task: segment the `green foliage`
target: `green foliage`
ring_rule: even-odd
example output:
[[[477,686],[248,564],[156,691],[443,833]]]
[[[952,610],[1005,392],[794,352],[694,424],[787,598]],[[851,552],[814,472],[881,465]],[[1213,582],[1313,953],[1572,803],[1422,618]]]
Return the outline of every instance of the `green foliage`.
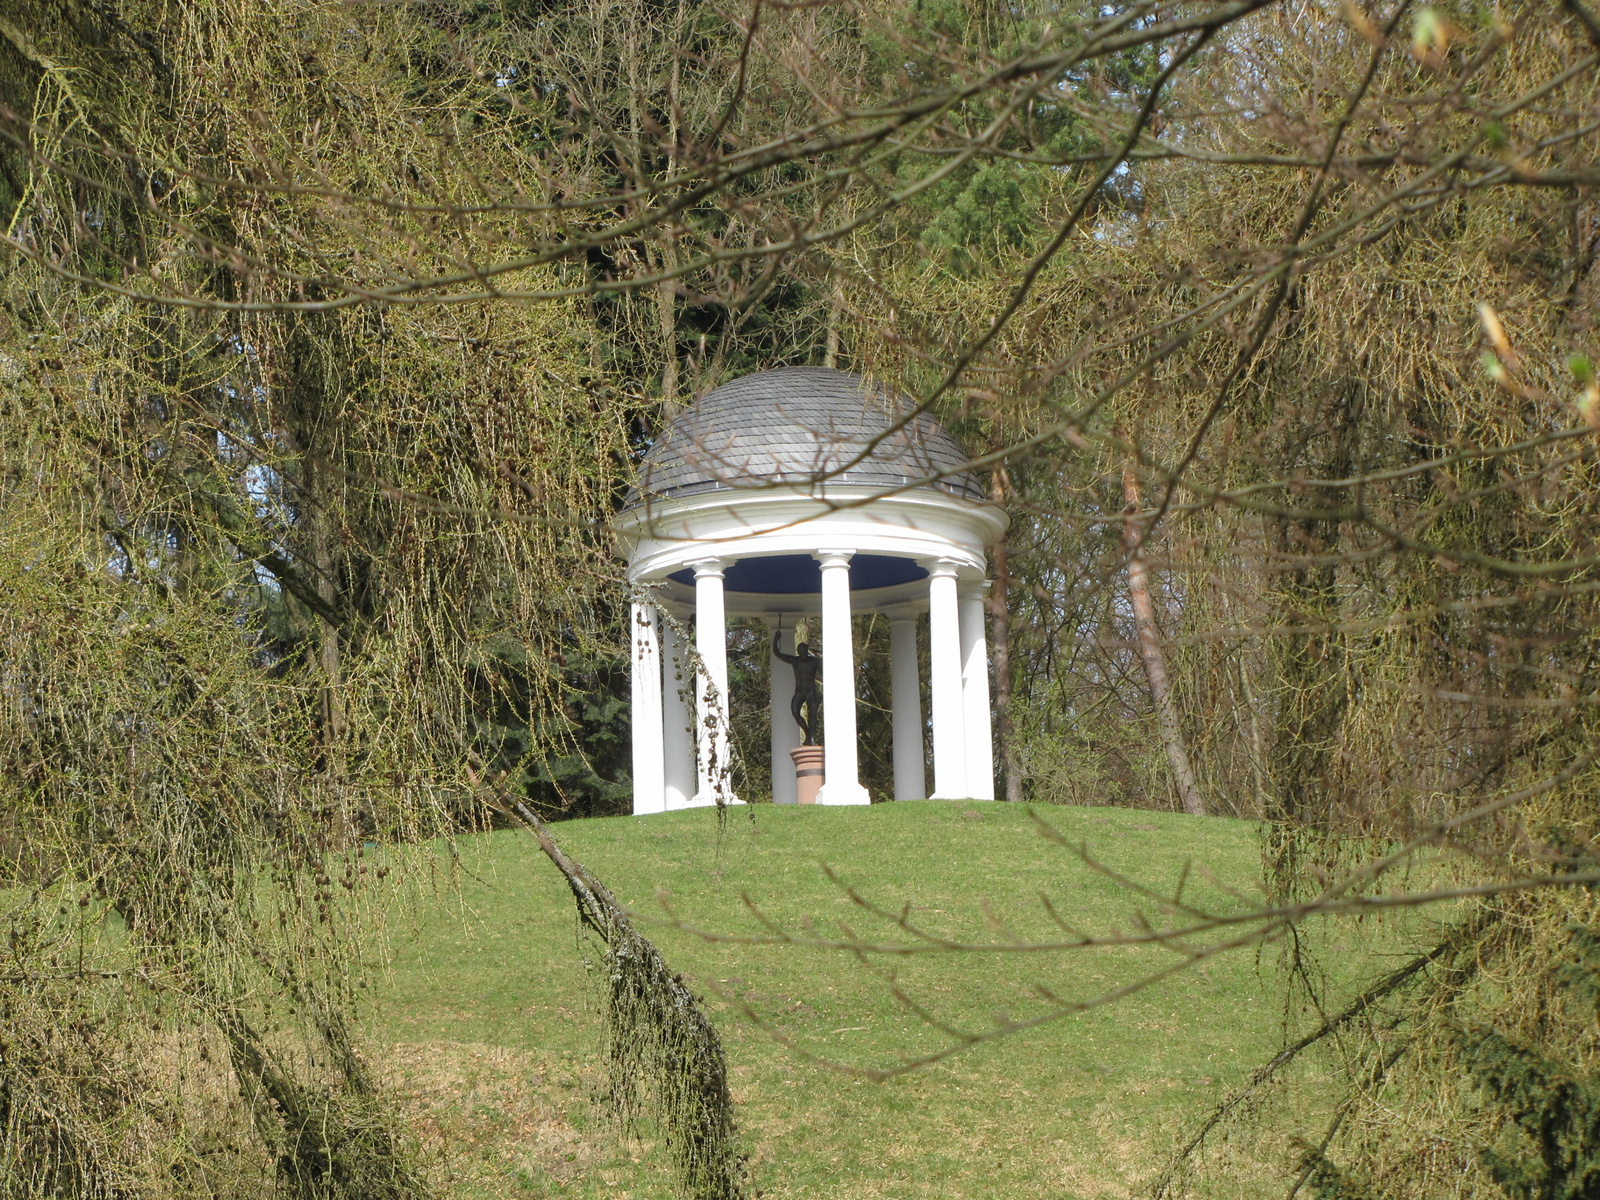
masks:
[[[529,727],[530,715],[540,712],[539,698],[546,683],[541,670],[530,662],[525,642],[504,634],[484,645],[482,658],[470,668],[472,746],[476,754],[514,790],[552,818],[609,815],[627,811],[631,801],[630,723],[625,659],[610,648],[576,640],[557,654],[562,703],[560,710],[546,716],[544,726]]]
[[[0,29],[0,101],[71,167],[54,173],[12,141],[0,153],[27,204],[7,219],[71,274],[135,282],[152,254],[195,304],[179,311],[131,301],[12,253],[0,265],[0,831],[10,974],[73,983],[73,1005],[21,990],[0,1011],[7,1196],[264,1194],[280,1187],[304,1197],[419,1196],[431,1191],[387,1092],[366,1072],[349,1032],[374,951],[365,904],[386,885],[364,857],[368,842],[409,844],[483,821],[466,773],[478,716],[522,732],[518,762],[551,762],[590,785],[585,751],[613,770],[623,714],[606,691],[608,612],[589,603],[612,579],[602,529],[627,452],[623,419],[582,385],[590,343],[571,308],[220,312],[207,305],[276,288],[217,271],[204,241],[290,230],[310,255],[388,255],[400,244],[323,202],[278,195],[268,214],[209,172],[247,172],[280,152],[284,129],[336,165],[333,191],[416,177],[432,145],[424,93],[473,90],[462,64],[419,53],[436,42],[426,28],[371,13],[351,22],[272,2],[202,7],[175,22],[161,5],[122,4],[114,21],[78,4],[11,6]],[[154,148],[181,181],[148,206],[126,195],[126,158]],[[515,680],[479,670],[481,645],[517,645]],[[328,78],[364,88],[361,104],[344,104],[322,86]],[[502,147],[516,139],[490,111],[478,132]],[[591,679],[562,669],[567,652],[594,666]],[[48,1031],[57,1012],[76,1049]],[[207,1091],[206,1106],[183,1102],[189,1086]],[[165,1004],[160,1030],[140,1015]]]
[[[1035,231],[1039,228],[1037,188],[1029,171],[1010,162],[985,162],[973,167],[965,176],[929,190],[928,206],[934,213],[920,238],[931,253],[964,252],[985,261],[996,261],[1007,251],[1026,250]]]
[[[1559,981],[1570,989],[1573,999],[1593,1007],[1596,1022],[1600,1025],[1600,931],[1579,922],[1571,922],[1566,926],[1575,960],[1561,964],[1558,973]]]
[[[725,1058],[719,1035],[681,975],[674,973],[654,943],[639,932],[629,914],[607,888],[552,840],[549,830],[527,807],[513,802],[509,810],[534,831],[546,856],[562,873],[575,900],[580,923],[604,946],[606,1056],[609,1076],[609,1106],[624,1130],[633,1131],[647,1102],[675,1162],[678,1189],[691,1200],[743,1200],[744,1165],[738,1150]]]
[[[7,1200],[41,1196],[81,1197],[85,1200],[119,1200],[135,1193],[128,1185],[129,1168],[137,1165],[152,1133],[150,1118],[168,1115],[140,1111],[140,1101],[149,1079],[97,1035],[106,1018],[71,988],[43,980],[7,981],[0,997],[0,1169],[0,1196]],[[10,930],[14,947],[28,932],[13,919]]]
[[[1487,1099],[1502,1110],[1510,1120],[1498,1144],[1483,1151],[1484,1163],[1497,1183],[1515,1200],[1574,1200],[1595,1195],[1600,1178],[1600,1081],[1582,1077],[1489,1029],[1476,1026],[1463,1031],[1462,1040],[1468,1066]]]
[[[1304,1180],[1303,1185],[1315,1200],[1371,1200],[1373,1193],[1367,1188],[1356,1183],[1319,1149],[1302,1142],[1296,1143],[1301,1155],[1299,1164]]]
[[[979,139],[997,116],[1005,94],[981,96],[953,107],[942,123],[943,155],[898,155],[895,168],[902,184],[922,180],[939,171],[945,176],[920,192],[911,203],[906,228],[928,260],[959,276],[976,277],[1014,271],[1016,257],[1038,250],[1041,232],[1050,229],[1062,186],[1082,182],[1083,165],[1073,160],[1104,148],[1107,126],[1132,117],[1160,66],[1148,48],[1135,48],[1096,61],[1092,68],[1071,68],[1027,100],[1024,119],[1003,124],[991,144],[1004,155],[979,154],[949,172],[949,158],[965,149],[964,138]],[[1047,35],[1051,28],[1104,11],[992,5],[981,0],[921,0],[891,14],[882,28],[867,22],[861,34],[869,74],[932,82],[948,77],[953,62],[1001,64]],[[1114,208],[1137,208],[1142,204],[1137,173],[1127,168],[1109,180],[1099,201]],[[1085,108],[1099,110],[1094,120],[1084,115]]]
[[[1495,1181],[1512,1200],[1586,1200],[1600,1194],[1600,1075],[1579,1073],[1570,1065],[1549,1060],[1530,1045],[1511,1039],[1489,1025],[1471,1025],[1458,1034],[1466,1066],[1489,1106],[1506,1120],[1498,1143],[1482,1150],[1484,1164]],[[1593,1011],[1600,993],[1600,937],[1591,927],[1575,924],[1569,927],[1574,961],[1562,964],[1560,977],[1576,998]]]
[[[740,1200],[744,1195],[744,1165],[739,1152],[725,1057],[719,1036],[680,974],[674,972],[655,945],[640,933],[615,905],[607,919],[594,922],[606,944],[606,1029],[612,1103],[627,1128],[634,1129],[647,1100],[677,1166],[677,1182],[684,1195],[696,1200]]]

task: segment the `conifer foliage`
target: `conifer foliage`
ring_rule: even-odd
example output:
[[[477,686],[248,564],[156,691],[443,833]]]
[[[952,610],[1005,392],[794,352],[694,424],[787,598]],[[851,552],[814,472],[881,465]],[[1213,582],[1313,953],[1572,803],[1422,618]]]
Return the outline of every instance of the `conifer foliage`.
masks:
[[[1600,1076],[1545,1057],[1538,1050],[1487,1025],[1468,1025],[1459,1034],[1464,1063],[1482,1092],[1487,1106],[1505,1122],[1500,1139],[1483,1151],[1483,1163],[1493,1178],[1512,1200],[1583,1200],[1600,1194]],[[1600,937],[1588,926],[1576,923],[1570,925],[1572,962],[1563,963],[1559,975],[1570,995],[1564,998],[1571,1006],[1588,1009],[1592,1019],[1600,1019]]]

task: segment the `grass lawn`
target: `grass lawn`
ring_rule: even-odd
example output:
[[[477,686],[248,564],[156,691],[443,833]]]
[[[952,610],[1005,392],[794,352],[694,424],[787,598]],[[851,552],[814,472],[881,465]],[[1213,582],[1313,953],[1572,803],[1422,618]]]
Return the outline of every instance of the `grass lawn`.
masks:
[[[713,943],[659,927],[649,931],[675,968],[694,981],[723,1036],[755,1193],[768,1197],[1121,1197],[1135,1195],[1192,1121],[1278,1047],[1283,1017],[1272,950],[1259,965],[1252,951],[1236,952],[1116,1003],[975,1049],[886,1083],[862,1082],[782,1046],[743,1016],[736,997],[786,1032],[807,1055],[848,1064],[886,1065],[940,1045],[943,1036],[896,1002],[885,979],[845,954]],[[562,880],[527,836],[509,830],[462,841],[459,893],[444,887],[396,917],[372,1032],[456,1192],[484,1196],[665,1197],[672,1193],[664,1156],[649,1135],[619,1137],[595,1100],[602,1081],[598,986],[582,969],[573,905]],[[1039,835],[1027,812],[1007,805],[918,802],[855,808],[756,807],[732,812],[720,837],[714,810],[565,823],[554,830],[562,844],[636,910],[659,914],[658,888],[686,921],[722,932],[755,932],[741,893],[780,921],[831,931],[844,919],[863,935],[888,931],[842,897],[819,863],[892,909],[908,901],[932,930],[989,937],[984,905],[1021,938],[1048,934],[1036,897],[1047,890],[1063,917],[1090,931],[1130,927],[1136,899]],[[1068,997],[1090,997],[1150,970],[1164,951],[1105,949],[1056,955],[936,956],[895,963],[900,985],[942,1018],[971,1029],[987,1027],[998,1009],[1020,1018],[1040,1008],[1028,989],[1035,980]],[[1187,858],[1250,898],[1260,871],[1253,829],[1243,822],[1115,809],[1046,808],[1042,815],[1109,865],[1157,887],[1170,887]],[[1302,1076],[1304,1128],[1232,1154],[1226,1196],[1282,1195],[1290,1134],[1313,1133],[1328,1101]],[[1221,910],[1242,904],[1197,872],[1186,896]],[[1377,971],[1372,944],[1350,957],[1353,976]]]

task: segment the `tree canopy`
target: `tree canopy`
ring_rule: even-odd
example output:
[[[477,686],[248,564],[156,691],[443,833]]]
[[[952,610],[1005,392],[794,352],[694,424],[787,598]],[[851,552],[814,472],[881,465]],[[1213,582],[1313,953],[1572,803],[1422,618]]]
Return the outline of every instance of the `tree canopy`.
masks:
[[[1508,1195],[1584,1195],[1595,1159],[1593,1014],[1574,1001],[1593,974],[1596,646],[1600,21],[1585,0],[1501,5],[1213,0],[1069,6],[964,0],[716,6],[689,0],[321,5],[299,0],[16,0],[0,18],[0,899],[8,933],[0,1030],[0,1195],[412,1195],[429,1187],[351,1028],[372,957],[370,906],[452,860],[436,848],[525,804],[535,820],[626,808],[625,590],[608,524],[653,433],[693,394],[753,367],[827,362],[897,383],[962,437],[1014,524],[996,559],[996,695],[1008,796],[1029,801],[1197,808],[1260,820],[1269,905],[1251,944],[1289,944],[1286,970],[1315,994],[1310,912],[1467,896],[1478,907],[1424,953],[1431,980],[1389,1015],[1414,1052],[1396,1068],[1381,1037],[1351,1054],[1348,1115],[1288,1173],[1324,1195],[1416,1193],[1428,1169],[1372,1098],[1377,1077],[1403,1071],[1408,1097],[1464,1067],[1482,1087],[1457,1136],[1505,1132],[1481,1171]],[[231,1073],[233,1110],[197,1116],[175,1102],[167,1062]],[[417,848],[397,875],[368,868],[374,843]],[[245,1131],[225,1154],[200,1151],[220,1128]],[[1385,901],[1426,855],[1426,884]],[[1509,992],[1482,980],[1524,969]]]

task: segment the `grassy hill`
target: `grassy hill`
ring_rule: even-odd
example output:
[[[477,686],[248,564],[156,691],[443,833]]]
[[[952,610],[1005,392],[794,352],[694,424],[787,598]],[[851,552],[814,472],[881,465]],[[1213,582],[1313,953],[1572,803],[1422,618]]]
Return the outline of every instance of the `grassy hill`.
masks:
[[[651,931],[671,962],[702,990],[724,1039],[755,1191],[766,1197],[1119,1197],[1135,1194],[1191,1122],[1275,1049],[1283,1015],[1272,959],[1239,952],[1112,1005],[1058,1021],[879,1085],[816,1064],[748,1022],[735,999],[753,1007],[810,1056],[850,1064],[885,1065],[941,1044],[942,1035],[894,1001],[887,978],[842,953],[705,942],[675,930]],[[455,1185],[469,1193],[504,1196],[655,1197],[671,1194],[663,1157],[649,1135],[624,1140],[602,1116],[598,990],[583,970],[572,904],[562,881],[526,835],[504,831],[462,842],[458,893],[443,885],[396,918],[374,1033]],[[784,923],[811,919],[820,932],[845,919],[866,935],[874,921],[844,898],[819,863],[893,909],[906,902],[938,932],[982,937],[988,910],[1024,938],[1049,930],[1035,897],[1046,890],[1064,916],[1092,931],[1129,923],[1135,901],[1114,882],[1040,836],[1026,812],[1006,805],[920,802],[845,809],[760,807],[731,814],[720,834],[714,810],[566,823],[556,830],[561,842],[636,910],[659,913],[658,888],[684,919],[723,933],[756,931],[741,894]],[[1097,994],[1150,968],[1163,951],[1118,949],[1047,956],[940,956],[893,964],[900,985],[946,1020],[982,1029],[1001,1008],[1015,1017],[1037,1010],[1030,982],[1076,998]],[[1253,831],[1246,823],[1126,810],[1050,808],[1043,815],[1113,867],[1168,887],[1188,858],[1248,897],[1260,872]],[[1230,1196],[1282,1194],[1289,1131],[1238,1156],[1227,1172]],[[1239,904],[1208,880],[1190,894],[1219,908]],[[1306,1134],[1324,1105],[1303,1079]]]

